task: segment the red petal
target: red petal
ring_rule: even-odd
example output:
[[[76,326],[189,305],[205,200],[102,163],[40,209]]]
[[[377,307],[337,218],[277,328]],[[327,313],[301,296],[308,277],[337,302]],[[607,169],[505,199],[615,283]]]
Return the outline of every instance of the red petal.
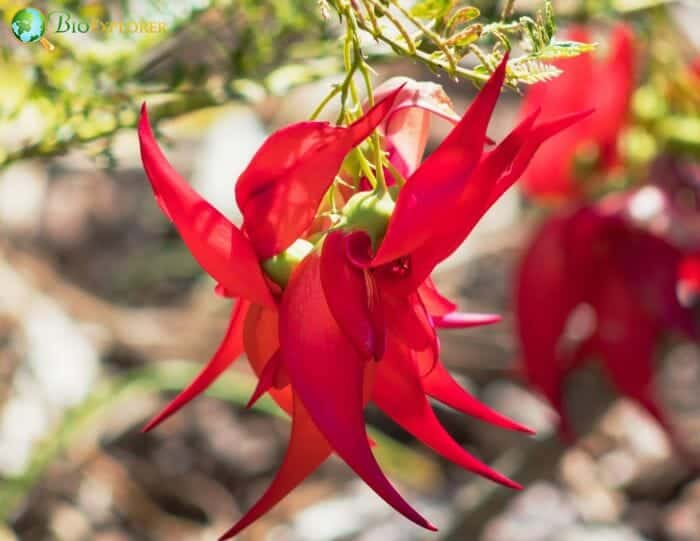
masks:
[[[564,114],[570,111],[594,108],[596,113],[575,128],[545,144],[542,152],[535,156],[529,169],[523,180],[523,187],[529,195],[540,198],[544,202],[578,199],[583,196],[581,183],[574,176],[573,161],[582,144],[594,144],[598,146],[603,168],[613,166],[617,160],[616,141],[628,114],[630,98],[634,88],[635,74],[632,30],[619,24],[613,33],[609,58],[597,60],[593,54],[586,54],[554,63],[564,71],[562,75],[550,83],[533,85],[529,90],[522,110],[526,115],[535,107],[543,107],[546,117]],[[584,29],[577,29],[569,34],[579,41],[590,41],[590,33]],[[597,80],[604,76],[609,84],[596,86],[589,92],[580,92],[592,80]]]
[[[193,256],[203,268],[231,294],[267,306],[274,306],[274,301],[268,289],[254,250],[244,235],[220,213],[192,189],[169,164],[155,141],[149,122],[145,103],[142,108],[138,131],[143,164],[159,206],[174,224]]]
[[[422,376],[422,383],[426,393],[435,399],[461,412],[502,428],[530,434],[535,434],[532,430],[502,415],[479,401],[460,386],[447,370],[439,359],[433,359],[426,353],[418,353],[416,358],[419,363],[420,374],[426,374]]]
[[[246,405],[246,408],[251,408],[263,394],[269,391],[274,386],[275,381],[278,377],[278,373],[282,367],[281,356],[278,350],[269,360],[265,365],[264,369],[260,375],[258,383],[251,397]]]
[[[353,265],[346,256],[346,235],[340,230],[329,233],[323,243],[320,271],[324,294],[330,310],[339,326],[357,349],[359,354],[363,357],[381,358],[384,345],[375,333],[372,314],[370,310],[370,300],[368,288],[368,282],[371,278],[365,275],[365,271]]]
[[[280,334],[281,350],[293,387],[319,429],[339,456],[371,487],[388,503],[411,520],[429,529],[435,528],[414,510],[400,495],[382,473],[369,448],[363,416],[363,393],[366,359],[361,358],[338,326],[326,302],[321,284],[320,259],[317,253],[311,253],[295,270],[283,296],[280,311]]]
[[[437,337],[431,320],[421,302],[417,292],[404,296],[396,296],[392,294],[383,294],[382,299],[388,332],[400,340],[411,349],[419,351],[427,349],[437,352],[438,348]]]
[[[379,364],[373,392],[373,399],[378,407],[402,427],[439,454],[468,470],[512,488],[521,488],[519,485],[485,465],[467,452],[453,440],[437,419],[426,397],[414,362],[409,356],[409,351],[390,341],[389,348],[384,358]]]
[[[496,189],[491,194],[487,210],[498,200],[505,191],[513,185],[526,170],[543,143],[593,114],[594,109],[588,109],[579,112],[568,114],[547,122],[540,124],[533,129],[522,150],[516,157],[509,171],[499,179]]]
[[[303,122],[291,125],[276,132],[269,137],[255,155],[249,165],[239,178],[236,187],[236,198],[244,218],[244,229],[253,241],[256,250],[261,259],[266,259],[280,253],[293,243],[311,225],[322,198],[332,183],[347,153],[366,138],[386,115],[399,89],[373,107],[364,117],[347,127],[333,126],[323,122]]]
[[[209,387],[213,381],[243,353],[243,330],[244,322],[250,306],[250,302],[241,300],[233,308],[230,321],[224,337],[215,354],[189,386],[185,389],[142,429],[144,433],[152,430]]]
[[[421,283],[428,277],[436,265],[458,248],[488,208],[489,197],[502,176],[512,164],[531,132],[531,128],[539,112],[535,112],[522,122],[493,150],[489,152],[476,169],[467,177],[460,179],[459,189],[450,194],[447,200],[450,208],[432,208],[435,218],[430,225],[425,225],[426,231],[421,244],[415,243],[410,278],[404,281],[403,288],[409,290]],[[441,171],[435,170],[432,177],[441,175]],[[446,212],[455,219],[445,220]],[[421,207],[417,212],[423,212]]]
[[[603,242],[606,235],[601,235],[604,219],[594,211],[585,208],[574,213],[557,217],[544,224],[527,249],[518,269],[515,281],[516,308],[515,312],[524,372],[527,381],[541,392],[562,417],[561,429],[566,433],[568,424],[563,408],[562,391],[563,380],[575,361],[576,351],[565,352],[561,349],[562,338],[571,314],[576,307],[588,301],[592,287],[604,277],[599,268],[596,253],[605,248]]]
[[[639,403],[666,428],[670,428],[653,395],[654,363],[654,353],[660,333],[660,329],[647,314],[633,291],[626,285],[625,276],[618,270],[609,265],[605,272],[605,281],[600,287],[593,302],[598,319],[598,327],[595,337],[595,347],[603,358],[605,367],[618,391]]]
[[[590,114],[590,110],[565,116],[529,129],[536,116],[536,112],[515,128],[483,161],[460,200],[460,206],[453,212],[461,218],[456,228],[452,223],[445,233],[440,234],[441,229],[436,228],[433,239],[413,254],[413,263],[411,277],[402,284],[402,291],[410,290],[427,277],[436,265],[459,247],[481,218],[526,169],[531,158],[546,139],[565,129]]]
[[[433,281],[430,277],[427,277],[425,281],[418,287],[418,293],[428,312],[433,318],[446,315],[457,310],[457,305],[439,293]]]
[[[295,395],[290,441],[281,466],[272,483],[254,506],[229,530],[218,539],[222,540],[232,538],[272,508],[324,462],[330,454],[331,450],[326,440],[316,427],[300,400]]]
[[[700,338],[700,325],[691,309],[682,305],[678,293],[678,276],[683,258],[682,252],[664,239],[647,232],[624,225],[616,241],[614,250],[621,263],[628,284],[633,288],[634,294],[648,313],[652,314],[655,321],[669,328],[675,329],[686,334],[690,338]]]
[[[250,310],[245,322],[244,335],[245,350],[250,364],[260,379],[266,366],[279,349],[278,326],[278,313],[276,309],[265,308],[255,305]],[[272,388],[268,389],[269,394],[281,408],[289,414],[292,415],[292,389],[288,386],[282,389]],[[277,372],[283,371],[283,366]]]
[[[681,290],[681,294],[691,299],[700,295],[700,252],[685,254],[678,270],[678,280]],[[700,58],[697,65],[700,66]]]
[[[441,144],[422,164],[399,194],[394,212],[383,241],[373,262],[375,267],[408,254],[428,240],[434,228],[439,227],[454,208],[454,203],[458,200],[471,173],[482,155],[488,123],[499,95],[504,80],[507,61],[507,54],[502,63],[478,95],[462,119]]]
[[[433,318],[433,322],[437,328],[454,329],[463,328],[467,328],[492,324],[501,321],[501,316],[494,314],[465,313],[457,312],[453,312],[447,315]]]
[[[404,176],[411,176],[421,162],[429,134],[431,115],[436,115],[456,124],[460,119],[453,109],[451,101],[441,86],[432,82],[420,82],[404,77],[396,77],[386,81],[375,89],[375,99],[380,99],[400,86],[402,86],[392,108],[380,126],[392,162]]]

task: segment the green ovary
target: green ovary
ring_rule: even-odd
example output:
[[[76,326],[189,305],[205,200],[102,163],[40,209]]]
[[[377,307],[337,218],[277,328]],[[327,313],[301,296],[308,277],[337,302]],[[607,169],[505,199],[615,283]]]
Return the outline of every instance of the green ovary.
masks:
[[[284,251],[268,259],[261,264],[268,277],[279,285],[284,288],[287,284],[294,269],[311,251],[315,245],[303,239],[298,239]]]

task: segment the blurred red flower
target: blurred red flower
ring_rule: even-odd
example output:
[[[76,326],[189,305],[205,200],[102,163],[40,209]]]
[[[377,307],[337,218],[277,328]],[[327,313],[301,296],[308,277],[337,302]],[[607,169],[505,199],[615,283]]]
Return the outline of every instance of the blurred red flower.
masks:
[[[291,440],[278,474],[262,497],[223,538],[232,537],[267,511],[335,452],[389,504],[422,527],[435,528],[403,499],[382,473],[372,454],[363,417],[364,405],[371,400],[392,419],[432,449],[467,469],[513,488],[516,484],[474,458],[450,437],[433,413],[428,397],[502,427],[527,432],[526,428],[495,413],[461,388],[440,362],[436,327],[456,328],[496,322],[497,316],[459,314],[454,304],[440,295],[429,278],[433,267],[455,250],[490,206],[517,180],[542,142],[586,115],[574,114],[535,126],[536,110],[491,151],[484,152],[487,126],[505,79],[506,58],[464,115],[434,153],[420,164],[426,134],[424,112],[447,112],[434,88],[416,83],[398,83],[361,118],[346,128],[319,122],[301,122],[277,131],[268,138],[237,182],[236,199],[245,219],[242,230],[235,227],[190,188],[169,165],[154,140],[144,107],[139,128],[143,163],[157,199],[202,267],[216,279],[223,295],[239,297],[221,346],[194,382],[145,428],[150,430],[204,390],[243,351],[260,379],[250,403],[267,391],[292,418]],[[409,177],[394,201],[395,189],[358,192],[343,204],[339,221],[328,231],[311,226],[346,154],[370,134],[379,123],[394,165]],[[403,138],[402,125],[412,136]]]
[[[634,37],[631,28],[619,23],[611,33],[609,51],[605,57],[598,58],[592,53],[553,62],[564,71],[559,77],[550,82],[535,84],[528,90],[521,113],[526,116],[537,108],[542,108],[543,116],[593,108],[595,112],[587,119],[548,142],[533,160],[523,178],[522,185],[527,195],[543,203],[559,203],[581,199],[591,189],[585,183],[590,182],[593,174],[606,172],[618,165],[617,138],[625,124],[635,81]],[[587,27],[573,27],[568,34],[569,39],[585,42],[593,41]]]
[[[677,331],[694,340],[700,339],[700,327],[690,308],[681,304],[677,290],[678,276],[684,257],[682,251],[660,236],[648,231],[630,220],[627,205],[634,201],[634,195],[626,195],[622,206],[618,200],[612,205],[607,201],[559,214],[545,222],[524,254],[516,278],[516,313],[525,379],[545,396],[561,417],[561,431],[567,439],[573,436],[563,405],[563,388],[567,375],[592,358],[597,358],[620,393],[638,402],[668,430],[669,425],[653,396],[654,351],[665,331]]]

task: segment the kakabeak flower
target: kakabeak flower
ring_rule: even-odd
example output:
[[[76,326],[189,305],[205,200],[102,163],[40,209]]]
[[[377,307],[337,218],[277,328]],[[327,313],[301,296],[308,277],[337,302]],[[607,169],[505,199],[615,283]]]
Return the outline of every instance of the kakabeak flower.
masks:
[[[621,22],[612,30],[608,53],[600,59],[593,52],[555,61],[564,72],[551,82],[534,84],[528,89],[522,110],[525,117],[539,107],[544,117],[582,109],[596,109],[590,117],[545,144],[541,152],[536,155],[523,178],[521,185],[527,195],[540,202],[555,204],[578,200],[602,187],[594,181],[619,166],[618,137],[626,123],[635,80],[635,57],[633,31]],[[570,28],[568,35],[571,39],[588,43],[592,41],[589,30],[583,26]]]
[[[623,194],[558,214],[544,223],[525,252],[516,277],[516,315],[525,379],[544,395],[561,417],[560,430],[567,440],[574,436],[563,402],[563,389],[568,375],[589,360],[598,360],[619,393],[637,402],[664,426],[682,450],[669,422],[656,399],[653,385],[655,350],[665,334],[673,330],[695,341],[700,340],[700,324],[689,307],[682,304],[677,290],[680,273],[691,279],[695,274],[683,251],[661,235],[630,219],[629,206],[639,194]]]
[[[586,115],[579,112],[536,126],[537,110],[525,119],[494,150],[484,151],[487,126],[504,81],[507,59],[503,61],[461,119],[437,149],[420,164],[426,131],[420,121],[425,110],[453,116],[444,100],[431,99],[429,85],[397,84],[356,122],[346,127],[320,122],[299,122],[271,134],[236,183],[236,199],[245,220],[240,230],[194,192],[170,166],[154,140],[144,106],[138,130],[144,166],[159,204],[202,267],[217,281],[219,294],[238,298],[223,343],[196,379],[145,428],[153,428],[201,392],[244,351],[260,380],[250,403],[266,392],[292,417],[290,442],[279,471],[262,498],[221,538],[230,538],[270,509],[335,452],[384,500],[415,523],[429,529],[436,529],[407,503],[382,473],[372,454],[362,411],[370,400],[397,423],[435,451],[471,471],[513,488],[519,485],[489,468],[458,445],[440,424],[429,402],[429,396],[458,410],[504,428],[528,432],[526,428],[494,412],[461,388],[440,362],[436,327],[463,328],[498,321],[497,316],[463,314],[436,290],[429,277],[433,267],[457,248],[485,212],[521,175],[538,147],[547,139]],[[385,145],[395,165],[408,180],[399,188],[358,191],[336,209],[340,216],[331,228],[319,231],[317,215],[347,153],[381,125]],[[404,137],[402,127],[415,136]]]

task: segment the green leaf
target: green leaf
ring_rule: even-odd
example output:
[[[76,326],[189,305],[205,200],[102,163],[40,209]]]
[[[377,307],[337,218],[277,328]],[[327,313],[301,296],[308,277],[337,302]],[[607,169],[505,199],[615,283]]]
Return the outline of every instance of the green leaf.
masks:
[[[524,16],[519,19],[521,24],[525,30],[533,52],[537,53],[546,45],[543,41],[540,29],[536,22],[531,17]]]
[[[537,58],[546,60],[553,59],[568,58],[573,57],[596,50],[597,45],[594,43],[590,44],[573,41],[553,41],[536,54]]]
[[[426,19],[440,20],[445,18],[453,6],[453,0],[420,0],[415,4],[413,5],[410,11],[413,16]]]
[[[480,16],[480,11],[478,8],[471,6],[467,6],[458,9],[450,18],[447,24],[447,32],[458,25],[466,23]]]
[[[540,82],[545,82],[553,79],[561,75],[562,70],[553,65],[544,63],[537,60],[528,60],[517,64],[515,63],[510,63],[511,75],[518,82],[526,84],[532,84]]]
[[[483,30],[483,26],[480,24],[474,24],[450,37],[445,43],[449,46],[454,46],[460,48],[467,47],[479,39]]]
[[[544,26],[543,30],[547,41],[551,41],[556,32],[556,23],[554,14],[554,10],[552,5],[551,0],[546,0],[544,7],[544,15],[543,19]]]

